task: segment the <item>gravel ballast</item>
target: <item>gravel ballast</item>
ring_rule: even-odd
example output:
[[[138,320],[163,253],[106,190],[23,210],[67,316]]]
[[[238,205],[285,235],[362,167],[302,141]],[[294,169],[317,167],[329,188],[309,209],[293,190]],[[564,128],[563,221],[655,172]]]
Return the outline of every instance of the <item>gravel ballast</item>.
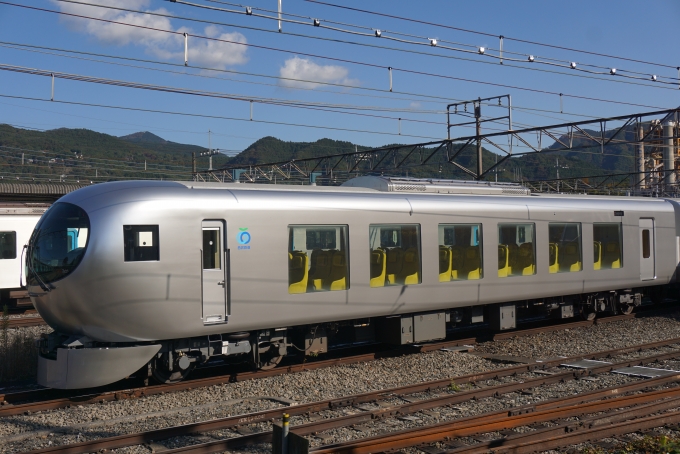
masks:
[[[89,405],[0,419],[0,453],[20,452],[47,446],[160,428],[279,407],[289,402],[310,402],[484,371],[509,366],[483,358],[479,353],[533,358],[537,359],[576,355],[680,337],[678,314],[640,318],[479,344],[473,354],[438,351],[302,372],[298,373],[147,397]],[[414,415],[414,419],[388,419],[356,429],[345,428],[323,434],[324,438],[310,437],[313,446],[373,435],[378,432],[400,430],[557,397],[562,397],[639,379],[615,374],[602,374],[595,380],[577,380],[548,386],[529,394],[515,393],[503,396],[499,399],[484,399],[449,408],[440,408]],[[174,447],[218,437],[239,436],[235,431],[226,430],[198,437],[182,437],[158,442],[159,446]],[[30,327],[10,331],[29,331],[33,337],[38,337],[45,327]],[[150,452],[149,447],[122,448],[116,452]],[[668,362],[653,366],[679,370],[680,362]],[[262,445],[242,452],[270,452],[270,447]],[[321,415],[326,417],[337,416],[346,411],[361,411],[356,409],[343,409]],[[269,424],[247,426],[253,430],[269,430]],[[293,418],[292,425],[307,422],[303,416]],[[635,352],[615,359],[649,355]],[[400,405],[403,401],[395,397],[394,403]]]

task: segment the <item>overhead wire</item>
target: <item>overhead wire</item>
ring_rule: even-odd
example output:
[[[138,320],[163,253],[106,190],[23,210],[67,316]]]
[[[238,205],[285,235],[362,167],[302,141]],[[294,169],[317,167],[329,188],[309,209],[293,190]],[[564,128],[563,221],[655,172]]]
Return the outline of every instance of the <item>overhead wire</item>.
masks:
[[[405,21],[444,28],[489,37],[497,38],[501,35],[469,29],[438,23],[400,16],[341,5],[334,4],[318,0],[303,0],[308,2],[353,11],[395,19]],[[528,44],[568,51],[632,62],[674,69],[678,69],[677,66],[625,57],[585,50],[528,40],[502,35],[505,39]]]
[[[546,59],[547,61],[542,61],[542,57],[533,54],[531,60],[527,60],[528,55],[505,51],[496,55],[487,53],[493,48],[486,48],[484,52],[479,52],[479,47],[467,44],[471,49],[463,49],[442,45],[442,43],[451,43],[450,41],[400,33],[388,32],[396,35],[407,36],[419,39],[422,41],[412,41],[389,36],[387,30],[370,29],[370,33],[360,32],[326,26],[326,20],[311,18],[312,22],[305,22],[254,13],[252,8],[240,11],[221,8],[180,0],[164,0],[168,2],[229,13],[256,17],[324,29],[345,33],[389,40],[412,45],[435,47],[452,51],[479,55],[483,57],[496,59],[502,62],[506,61],[557,66],[564,68],[592,74],[611,75],[611,67],[579,63],[577,67],[572,66],[570,61],[553,59]],[[647,81],[654,75],[620,68],[615,71],[618,76]],[[671,81],[664,81],[655,76],[654,82],[677,85],[679,79],[675,77],[660,76]],[[584,69],[579,66],[593,67],[606,70],[605,72],[595,71]],[[72,0],[57,0],[63,2],[85,4],[85,3]],[[510,57],[506,55],[523,55],[522,59]],[[293,35],[311,38],[313,36],[293,34]],[[438,56],[436,54],[424,53],[424,55]],[[641,77],[620,73],[637,74]],[[213,0],[205,0],[216,3],[223,3]],[[465,59],[469,61],[480,62],[476,60]],[[535,70],[537,68],[523,68]],[[352,25],[352,27],[360,28],[358,26]],[[391,49],[402,51],[404,49]],[[270,30],[260,30],[271,32]]]
[[[376,131],[337,127],[305,124],[256,119],[250,120],[246,118],[230,117],[225,116],[180,112],[167,111],[156,109],[150,109],[119,106],[71,101],[66,101],[55,99],[54,100],[32,97],[0,94],[1,98],[17,99],[69,105],[95,107],[151,113],[157,113],[181,116],[218,119],[223,120],[268,124],[282,126],[287,126],[316,129],[362,133],[369,134],[391,136],[399,136],[430,139],[439,140],[439,138],[406,134],[401,134],[383,131]]]
[[[180,16],[150,11],[145,11],[113,6],[87,3],[75,0],[54,0],[59,2],[82,5],[147,15],[187,21],[234,27],[269,33],[278,33],[273,30],[241,25]],[[483,61],[448,55],[437,54],[356,42],[296,33],[287,33],[287,35],[319,40],[348,44],[394,51],[403,52],[442,58],[448,58],[478,63],[493,64],[493,62]],[[632,76],[627,76],[619,74],[619,77],[637,78],[638,82],[634,82],[617,79],[595,77],[582,74],[568,73],[537,68],[530,68],[522,66],[504,64],[508,67],[537,71],[606,81],[665,89],[674,90],[673,88],[650,84],[643,84],[638,81],[648,79]],[[221,9],[177,0],[165,0],[177,3],[182,3],[190,6],[203,7],[211,9]],[[457,49],[444,46],[438,46],[439,48],[475,54],[479,53],[476,51]],[[425,43],[411,42],[391,37],[391,40],[424,46],[430,46]],[[577,68],[566,65],[558,65],[554,63],[544,62],[544,64],[566,68],[570,68],[570,72]],[[578,68],[579,71],[597,75],[606,74]],[[671,85],[677,85],[676,81],[670,82],[656,80],[656,84],[660,83]],[[508,58],[504,59],[509,61],[524,62],[523,60]],[[60,12],[66,15],[71,13]],[[485,57],[493,57],[491,54]],[[307,26],[312,24],[303,23]],[[331,28],[337,31],[342,30]],[[237,13],[244,14],[242,11]],[[260,15],[259,17],[268,17]]]
[[[513,89],[543,94],[568,97],[578,99],[623,105],[659,109],[659,107],[592,97],[538,89],[464,78],[453,76],[395,67],[390,68],[395,71],[438,78]],[[299,55],[369,67],[384,69],[389,67],[377,64],[304,52],[300,52],[268,46],[258,45],[220,38],[191,34],[196,38],[245,46],[260,49]],[[0,1],[3,4],[57,14],[122,25],[183,36],[183,32],[174,31],[136,24],[132,24],[123,22],[71,13],[12,3],[5,1]]]
[[[357,85],[334,83],[245,72],[217,68],[198,66],[185,66],[181,64],[148,59],[144,59],[115,55],[96,53],[19,43],[0,41],[0,46],[17,50],[23,50],[41,53],[45,50],[114,59],[147,63],[170,66],[188,69],[197,69],[203,71],[219,72],[282,80],[303,84],[326,85],[375,92],[401,94],[414,97],[412,98],[405,98],[390,96],[365,95],[347,92],[342,92],[343,95],[360,96],[382,99],[413,101],[429,103],[435,103],[434,99],[447,102],[456,101],[463,101],[462,99],[450,98],[434,95],[393,90],[374,88]],[[205,78],[213,78],[219,80],[234,81],[262,85],[279,87],[275,84],[262,84],[257,82],[236,80],[232,78],[222,78],[200,74],[189,73],[180,71],[167,71],[143,66],[129,65],[101,60],[84,58],[48,52],[47,54],[64,57],[134,68],[165,72],[175,74]],[[558,111],[513,105],[513,109],[521,110],[527,112],[541,112],[588,118],[597,118],[597,117],[581,113],[574,113],[566,111]],[[315,88],[308,88],[293,86],[286,86],[287,89],[298,90],[305,90],[336,94],[340,92],[319,90]],[[496,106],[494,104],[482,101],[482,105]]]

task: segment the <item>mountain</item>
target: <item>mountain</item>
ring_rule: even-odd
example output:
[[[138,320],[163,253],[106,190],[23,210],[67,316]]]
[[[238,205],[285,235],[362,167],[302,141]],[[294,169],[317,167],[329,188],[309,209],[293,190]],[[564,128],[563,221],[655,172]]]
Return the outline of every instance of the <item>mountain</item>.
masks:
[[[147,131],[144,131],[118,137],[122,140],[134,143],[167,143],[169,142],[156,135]]]
[[[191,153],[205,151],[203,147],[175,143],[167,141],[148,132],[138,133],[122,138],[85,129],[71,129],[63,128],[45,131],[27,130],[0,123],[0,174],[18,176],[22,179],[51,180],[55,179],[68,181],[79,180],[104,181],[115,179],[153,178],[176,179],[191,179]],[[220,166],[226,163],[228,158],[222,155],[218,155],[213,158],[213,166]],[[199,161],[199,169],[206,166],[207,157]]]
[[[41,132],[0,125],[0,169],[0,174],[26,176],[23,178],[65,178],[69,181],[80,179],[102,181],[113,179],[144,178],[191,179],[191,154],[206,151],[204,147],[170,142],[146,130],[121,137],[104,134],[85,129],[58,129]],[[494,179],[497,175],[499,181],[513,181],[521,177],[525,180],[554,179],[559,168],[560,177],[588,176],[632,171],[634,151],[633,145],[615,142],[632,140],[632,133],[626,132],[616,138],[603,154],[594,140],[586,138],[574,138],[574,145],[585,148],[572,151],[534,153],[514,156],[498,166],[498,172],[490,174],[486,179]],[[213,158],[213,167],[218,168],[226,164],[244,166],[339,154],[370,149],[347,141],[321,139],[314,142],[283,141],[274,137],[268,136],[256,141],[232,159],[220,154]],[[470,175],[441,159],[426,166],[399,168],[385,174],[430,178],[470,179]],[[456,158],[456,162],[474,171],[476,167],[476,147],[472,144]],[[483,168],[488,169],[503,157],[483,148]],[[399,162],[411,148],[402,148],[398,155],[385,162]],[[207,168],[207,157],[197,158],[198,170]],[[407,163],[415,163],[421,154],[416,151]],[[527,149],[515,146],[515,153],[521,153]],[[588,132],[595,137],[599,137],[599,132]],[[609,130],[604,136],[609,137],[614,133]],[[423,155],[433,151],[425,149]],[[556,147],[556,143],[544,150]],[[22,153],[25,162],[21,166]],[[455,153],[459,145],[452,148]]]

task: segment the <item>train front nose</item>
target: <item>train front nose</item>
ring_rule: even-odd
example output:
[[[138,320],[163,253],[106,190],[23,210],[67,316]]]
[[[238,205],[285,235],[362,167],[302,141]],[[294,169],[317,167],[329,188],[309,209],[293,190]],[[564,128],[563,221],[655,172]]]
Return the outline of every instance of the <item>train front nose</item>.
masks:
[[[59,282],[75,270],[80,264],[86,251],[90,236],[90,222],[87,213],[81,208],[73,204],[62,202],[57,202],[43,216],[36,226],[29,242],[26,261],[27,275],[27,285],[35,306],[48,323],[55,327],[59,325],[55,316],[59,311],[49,305],[56,302],[59,298],[52,298],[51,292],[59,293]]]

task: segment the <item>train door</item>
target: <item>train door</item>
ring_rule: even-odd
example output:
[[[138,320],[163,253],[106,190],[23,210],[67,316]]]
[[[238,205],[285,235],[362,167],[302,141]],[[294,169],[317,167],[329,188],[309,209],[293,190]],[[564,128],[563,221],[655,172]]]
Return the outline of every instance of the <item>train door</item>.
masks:
[[[225,225],[223,221],[206,220],[202,221],[202,246],[201,251],[202,283],[202,315],[204,324],[227,323],[227,299],[228,291],[227,266],[228,268],[226,249],[224,242],[226,237],[224,233]]]
[[[641,280],[650,280],[655,279],[655,246],[654,223],[654,219],[640,219],[639,222],[640,252],[640,276]]]

